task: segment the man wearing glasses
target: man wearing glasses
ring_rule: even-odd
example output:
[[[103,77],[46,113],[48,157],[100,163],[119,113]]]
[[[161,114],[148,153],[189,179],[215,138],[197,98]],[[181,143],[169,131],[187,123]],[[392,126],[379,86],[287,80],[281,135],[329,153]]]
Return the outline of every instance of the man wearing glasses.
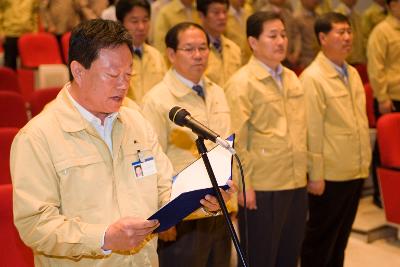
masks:
[[[161,81],[146,94],[143,100],[143,115],[150,121],[157,133],[163,150],[172,162],[175,174],[199,157],[196,149],[195,142],[197,136],[188,129],[177,126],[168,119],[168,113],[173,106],[180,106],[189,111],[195,119],[217,132],[224,138],[229,134],[230,124],[230,112],[222,89],[204,76],[207,65],[209,53],[209,39],[205,31],[199,24],[185,22],[176,25],[167,32],[166,39],[167,54],[172,66]],[[220,267],[229,266],[231,246],[229,235],[222,216],[216,216],[203,210],[199,210],[190,215],[183,221],[176,226],[159,235],[160,240],[158,252],[161,267],[170,266],[216,266]],[[212,147],[211,143],[206,144],[208,148]]]

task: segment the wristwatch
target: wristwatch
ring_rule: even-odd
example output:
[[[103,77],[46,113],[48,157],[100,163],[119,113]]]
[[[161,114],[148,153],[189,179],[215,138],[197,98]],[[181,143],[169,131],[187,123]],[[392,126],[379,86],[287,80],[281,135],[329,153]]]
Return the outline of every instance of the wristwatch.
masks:
[[[211,216],[217,216],[222,215],[222,210],[220,209],[216,211],[210,211],[206,208],[203,206],[202,205],[201,209],[206,215]]]

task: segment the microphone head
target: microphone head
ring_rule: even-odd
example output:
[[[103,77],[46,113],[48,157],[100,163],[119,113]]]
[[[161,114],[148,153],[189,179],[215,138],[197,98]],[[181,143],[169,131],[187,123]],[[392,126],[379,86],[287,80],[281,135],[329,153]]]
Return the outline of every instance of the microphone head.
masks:
[[[173,122],[180,126],[184,126],[186,120],[186,116],[190,115],[190,113],[184,109],[178,106],[176,106],[172,108],[169,113],[169,119]]]

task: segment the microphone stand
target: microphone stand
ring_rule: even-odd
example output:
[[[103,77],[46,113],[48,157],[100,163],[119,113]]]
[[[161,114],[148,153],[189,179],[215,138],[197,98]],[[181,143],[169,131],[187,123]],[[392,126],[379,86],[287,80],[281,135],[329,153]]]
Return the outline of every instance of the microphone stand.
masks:
[[[196,142],[197,149],[202,158],[208,174],[211,181],[212,185],[220,206],[222,210],[224,217],[229,229],[230,235],[235,247],[238,254],[243,267],[248,267],[248,265],[241,249],[238,238],[235,231],[231,220],[228,213],[226,206],[219,188],[207,154],[207,150],[204,143],[204,139],[199,136]]]

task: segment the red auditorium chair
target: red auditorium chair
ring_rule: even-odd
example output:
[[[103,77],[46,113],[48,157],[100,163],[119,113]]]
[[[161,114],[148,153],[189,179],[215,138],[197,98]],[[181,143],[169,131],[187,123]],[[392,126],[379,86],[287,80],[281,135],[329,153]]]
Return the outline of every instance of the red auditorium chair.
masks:
[[[63,54],[64,60],[67,65],[68,63],[68,58],[69,44],[71,33],[72,32],[68,32],[64,34],[63,35],[61,38],[61,42]]]
[[[8,127],[1,127],[0,130],[0,156],[1,154],[0,161],[0,184],[11,184],[10,165],[9,167],[10,161],[10,151],[12,142],[15,136],[18,132],[19,130],[18,128]]]
[[[33,267],[34,265],[33,254],[31,249],[26,246],[21,240],[13,222],[13,216],[12,187],[11,183],[6,185],[0,185],[0,234],[1,238],[0,247],[0,266],[4,266]]]
[[[0,67],[0,91],[11,91],[19,93],[21,93],[21,91],[19,83],[17,74],[13,69],[6,67]]]
[[[357,70],[359,74],[361,79],[364,84],[369,83],[368,73],[367,72],[367,68],[366,64],[355,64],[354,66]]]
[[[373,92],[371,87],[369,83],[365,83],[367,84],[364,84],[364,88],[366,97],[366,107],[368,120],[369,124],[369,128],[376,128],[376,121],[374,109],[374,105]]]
[[[381,166],[377,169],[381,190],[381,192],[386,218],[389,223],[400,224],[400,145],[400,113],[392,113],[381,116],[377,123],[377,131],[379,151],[380,152]]]
[[[0,127],[11,127],[22,128],[28,121],[28,117],[26,112],[25,103],[22,95],[14,92],[0,91]]]
[[[21,62],[22,67],[29,68],[36,68],[42,64],[62,64],[63,62],[60,54],[59,47],[57,42],[56,37],[49,33],[43,32],[37,33],[27,33],[21,36],[18,41],[18,46]]]
[[[32,115],[32,117],[35,116],[41,112],[46,104],[55,99],[57,95],[60,91],[62,89],[58,88],[49,88],[47,89],[42,89],[32,92],[30,102],[30,108]]]

